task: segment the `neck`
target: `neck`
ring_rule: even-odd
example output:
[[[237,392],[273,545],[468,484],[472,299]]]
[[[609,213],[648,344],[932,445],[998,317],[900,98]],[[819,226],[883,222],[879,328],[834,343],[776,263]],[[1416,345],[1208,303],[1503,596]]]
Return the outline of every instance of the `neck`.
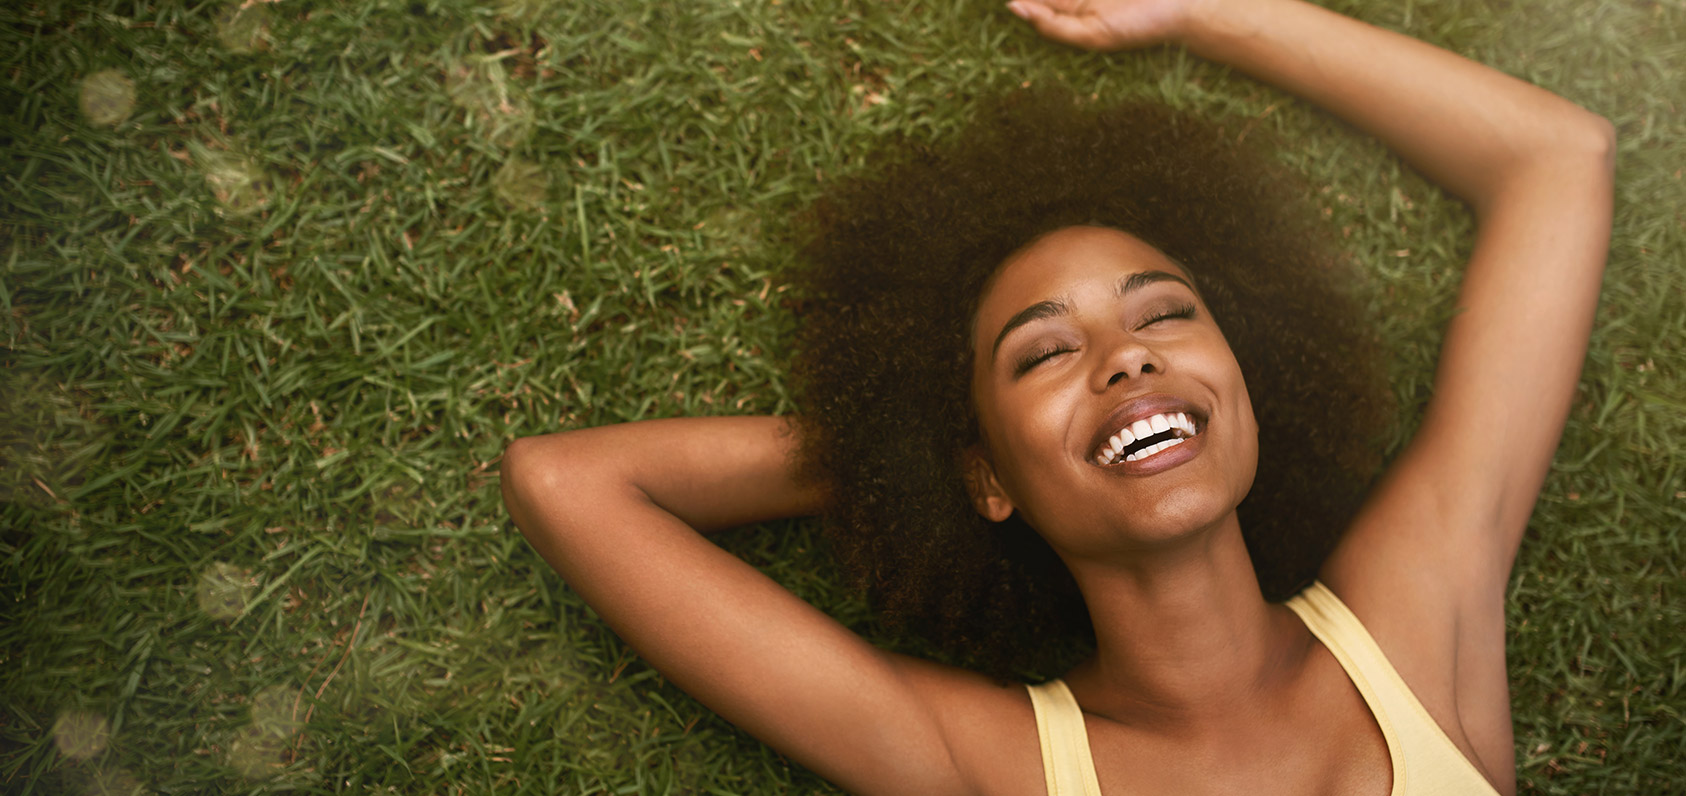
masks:
[[[1193,730],[1232,722],[1239,711],[1270,709],[1270,702],[1290,683],[1311,644],[1309,633],[1290,611],[1264,601],[1234,513],[1219,524],[1173,546],[1124,561],[1068,561],[1089,608],[1098,640],[1095,655],[1069,672],[1067,679],[1090,711],[1127,723]]]

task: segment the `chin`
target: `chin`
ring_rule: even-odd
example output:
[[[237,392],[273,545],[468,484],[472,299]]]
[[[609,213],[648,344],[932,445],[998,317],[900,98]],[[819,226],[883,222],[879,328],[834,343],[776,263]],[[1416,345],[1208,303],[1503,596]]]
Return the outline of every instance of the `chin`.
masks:
[[[1239,522],[1225,522],[1235,514],[1232,508],[1227,514],[1204,514],[1193,517],[1181,516],[1158,518],[1153,522],[1143,522],[1125,531],[1124,536],[1131,541],[1133,547],[1156,549],[1178,546],[1220,532],[1229,527],[1239,530]]]
[[[1207,490],[1184,488],[1144,510],[1139,504],[1132,508],[1120,508],[1099,517],[1091,517],[1083,529],[1068,529],[1061,533],[1043,534],[1060,553],[1086,557],[1102,557],[1124,553],[1139,553],[1171,549],[1231,528],[1239,530],[1234,503]],[[1046,527],[1031,521],[1032,526],[1040,529]]]

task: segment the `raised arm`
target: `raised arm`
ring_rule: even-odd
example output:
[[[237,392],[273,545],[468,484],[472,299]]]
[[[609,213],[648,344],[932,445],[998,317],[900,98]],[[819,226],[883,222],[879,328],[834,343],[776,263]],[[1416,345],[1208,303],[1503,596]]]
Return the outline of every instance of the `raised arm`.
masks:
[[[1377,136],[1425,174],[1470,204],[1477,216],[1478,233],[1436,373],[1435,391],[1419,434],[1395,466],[1370,516],[1390,524],[1395,517],[1434,523],[1422,542],[1471,567],[1449,579],[1497,603],[1567,417],[1592,325],[1611,225],[1613,130],[1606,121],[1544,90],[1409,38],[1366,26],[1317,8],[1294,2],[1214,3],[1206,5],[1210,23],[1189,40],[1195,52],[1221,55],[1233,65],[1294,91]]]
[[[1408,37],[1381,30],[1296,0],[1156,0],[1105,2],[1016,0],[1011,7],[1049,37],[1098,50],[1166,41],[1182,41],[1192,50],[1300,95],[1381,139],[1415,167],[1470,204],[1479,222],[1476,244],[1446,339],[1427,416],[1418,436],[1394,468],[1370,518],[1397,500],[1433,531],[1437,548],[1452,549],[1468,569],[1465,582],[1498,597],[1564,424],[1592,324],[1610,228],[1613,134],[1608,122],[1544,90]]]
[[[1510,732],[1503,654],[1503,597],[1511,565],[1567,417],[1591,330],[1611,225],[1613,130],[1606,121],[1548,92],[1411,38],[1369,26],[1297,0],[1015,0],[1010,7],[1048,37],[1096,50],[1172,41],[1299,95],[1382,140],[1416,168],[1471,205],[1479,222],[1476,240],[1439,361],[1434,394],[1419,432],[1389,471],[1325,569],[1323,578],[1352,605],[1442,725],[1461,724],[1501,783],[1511,779]]]
[[[1296,0],[1117,0],[1015,0],[1009,7],[1051,38],[1092,49],[1114,49],[1166,41],[1183,42],[1191,50],[1297,94],[1382,140],[1408,162],[1473,207],[1479,221],[1477,240],[1446,340],[1426,421],[1381,494],[1409,490],[1410,512],[1441,528],[1440,547],[1456,535],[1457,558],[1481,564],[1469,577],[1495,597],[1500,593],[1562,429],[1589,337],[1610,231],[1613,133],[1607,121],[1536,87],[1411,38],[1376,28]]]
[[[823,507],[823,489],[794,480],[789,462],[793,434],[780,418],[661,419],[516,440],[502,463],[503,492],[510,512],[527,539],[616,632],[669,679],[731,722],[853,792],[954,792],[959,782],[927,695],[963,676],[941,667],[880,651],[697,532],[816,512]]]

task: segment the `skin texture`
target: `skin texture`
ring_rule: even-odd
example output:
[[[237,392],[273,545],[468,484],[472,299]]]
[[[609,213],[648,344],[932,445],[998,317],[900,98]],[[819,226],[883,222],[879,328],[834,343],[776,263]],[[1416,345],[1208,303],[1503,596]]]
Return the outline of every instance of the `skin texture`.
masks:
[[[1479,230],[1422,429],[1373,490],[1320,574],[1352,609],[1448,738],[1501,793],[1515,791],[1503,644],[1503,595],[1511,564],[1564,422],[1590,329],[1609,230],[1612,134],[1609,124],[1545,92],[1433,48],[1294,1],[1018,3],[1015,10],[1051,39],[1102,50],[1172,40],[1302,96],[1379,138],[1475,209]],[[1045,334],[1075,348],[1008,380],[994,367],[972,374],[985,445],[967,467],[975,505],[990,516],[1009,509],[1040,520],[1086,598],[1097,636],[1094,654],[1066,675],[1085,714],[1103,789],[1113,792],[1386,793],[1392,776],[1373,719],[1321,644],[1259,592],[1236,509],[1255,463],[1246,459],[1245,391],[1219,337],[1203,318],[1142,324],[1134,302],[1151,294],[1115,295],[1118,274],[1168,271],[1140,242],[1107,230],[1064,230],[1024,248],[981,295],[972,355],[981,369],[1007,319],[1046,299],[1067,300],[1065,319],[1015,331],[1002,348]],[[790,466],[796,442],[782,419],[726,418],[627,424],[516,441],[503,462],[503,489],[514,520],[533,545],[606,620],[662,672],[730,720],[853,792],[870,793],[1040,793],[1042,784],[1034,724],[1023,688],[873,648],[706,540],[696,531],[825,509],[829,493]],[[1137,389],[1187,402],[1210,414],[1209,439],[1173,468],[1141,468],[1106,490],[1107,475],[1086,470],[1092,417]]]

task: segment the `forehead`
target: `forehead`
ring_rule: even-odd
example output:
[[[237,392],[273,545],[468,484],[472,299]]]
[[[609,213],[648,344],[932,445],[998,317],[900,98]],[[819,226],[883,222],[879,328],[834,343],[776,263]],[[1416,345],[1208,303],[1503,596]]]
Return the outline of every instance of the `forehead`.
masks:
[[[1106,227],[1076,226],[1059,229],[1036,239],[1007,258],[986,285],[980,299],[976,319],[976,330],[979,335],[990,335],[1015,313],[1036,302],[1065,296],[1086,284],[1110,288],[1121,276],[1146,271],[1161,271],[1188,279],[1186,272],[1156,248],[1127,233]]]

